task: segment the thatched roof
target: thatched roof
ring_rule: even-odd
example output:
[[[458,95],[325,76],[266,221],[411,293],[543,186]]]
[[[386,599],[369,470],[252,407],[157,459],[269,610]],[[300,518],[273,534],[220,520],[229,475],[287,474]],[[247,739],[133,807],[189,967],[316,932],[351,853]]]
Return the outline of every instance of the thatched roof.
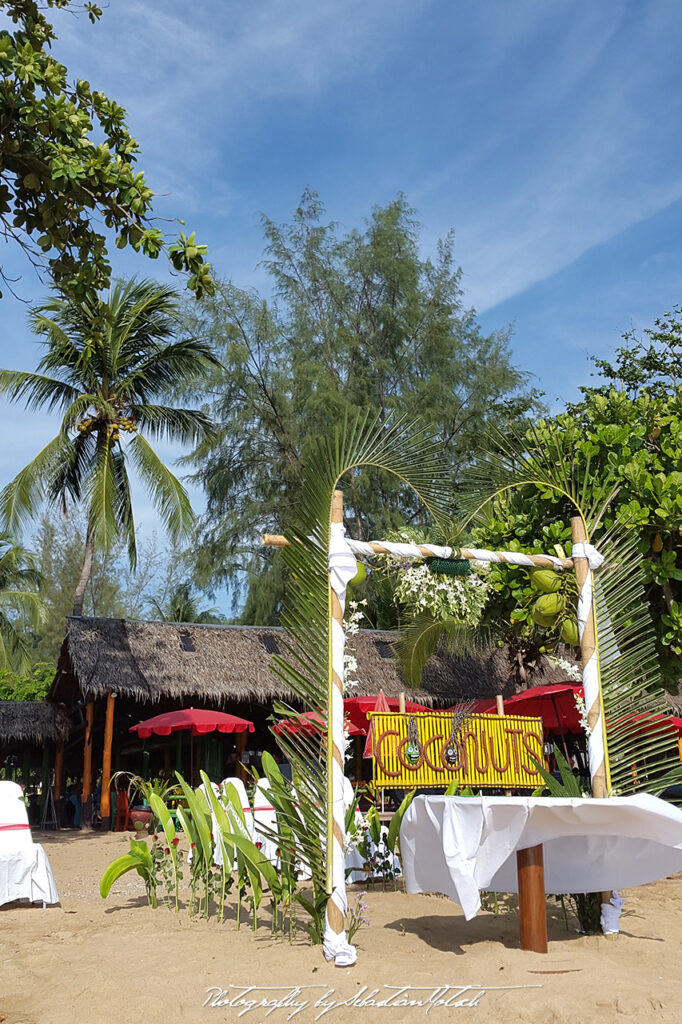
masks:
[[[69,737],[70,725],[66,709],[62,704],[39,701],[0,701],[0,742],[25,742],[40,743],[48,741],[64,741]]]
[[[676,694],[667,693],[666,697],[671,713],[676,716],[682,717],[682,689]]]
[[[97,699],[109,690],[138,701],[155,702],[165,698],[184,700],[193,698],[219,704],[228,701],[263,701],[291,698],[283,683],[271,672],[271,655],[280,652],[285,637],[283,629],[274,627],[220,626],[74,617],[68,619],[67,631],[56,676],[48,700]],[[430,704],[450,705],[462,697],[482,697],[509,690],[507,660],[503,650],[489,656],[454,660],[434,656],[426,667],[420,691],[413,691],[413,699]],[[389,697],[407,689],[392,656],[391,643],[396,634],[374,631],[360,631],[352,640],[358,664],[356,695],[377,694],[381,687]],[[537,673],[534,682],[556,682],[565,676],[548,663],[546,673]]]

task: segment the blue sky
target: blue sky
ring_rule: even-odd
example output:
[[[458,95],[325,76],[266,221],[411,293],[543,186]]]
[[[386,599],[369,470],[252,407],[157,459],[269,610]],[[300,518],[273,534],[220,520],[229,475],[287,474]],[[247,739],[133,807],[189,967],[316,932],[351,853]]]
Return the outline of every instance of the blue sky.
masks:
[[[209,0],[192,4],[170,0],[111,0],[99,25],[53,11],[59,39],[55,52],[76,76],[85,77],[127,108],[130,128],[142,145],[140,165],[160,197],[156,208],[160,215],[182,217],[208,246],[215,270],[244,287],[262,287],[260,214],[287,221],[306,185],[320,192],[330,217],[349,229],[359,224],[374,205],[386,203],[402,190],[422,223],[424,254],[452,227],[467,303],[477,308],[484,330],[514,324],[513,347],[516,364],[533,371],[552,405],[573,399],[590,374],[589,354],[608,355],[625,329],[642,328],[682,299],[682,137],[680,133],[682,5],[678,0],[551,0],[251,0]],[[0,480],[5,481],[33,455],[53,424],[1,405],[0,424],[6,441],[0,453]],[[37,346],[24,325],[24,306],[7,294],[0,304],[0,364],[28,368],[36,362]],[[6,247],[0,256],[7,271],[24,275],[15,288],[29,302],[45,294],[30,268]],[[166,266],[113,251],[117,272],[164,275]],[[150,508],[141,499],[137,516],[148,529],[154,523]]]

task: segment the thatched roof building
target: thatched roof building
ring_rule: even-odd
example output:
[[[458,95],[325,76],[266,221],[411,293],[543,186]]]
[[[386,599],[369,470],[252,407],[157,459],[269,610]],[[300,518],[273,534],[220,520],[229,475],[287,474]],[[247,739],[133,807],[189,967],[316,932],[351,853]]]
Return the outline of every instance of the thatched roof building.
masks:
[[[0,744],[21,743],[43,744],[50,741],[63,742],[69,738],[70,724],[66,709],[62,704],[39,701],[0,701]]]
[[[283,652],[284,629],[273,627],[221,626],[72,617],[67,622],[67,632],[49,699],[94,701],[105,696],[108,690],[136,702],[183,701],[195,700],[219,705],[228,702],[266,703],[274,699],[287,700],[292,696],[271,668],[271,655]],[[459,659],[445,659],[434,655],[426,667],[420,689],[409,695],[426,704],[449,705],[464,697],[480,697],[513,692],[509,679],[509,665],[504,650],[489,655]],[[393,633],[361,630],[352,640],[357,662],[358,695],[377,694],[381,687],[389,697],[407,689],[392,655]],[[533,682],[555,682],[566,678],[563,672],[547,662],[545,671],[536,673]]]

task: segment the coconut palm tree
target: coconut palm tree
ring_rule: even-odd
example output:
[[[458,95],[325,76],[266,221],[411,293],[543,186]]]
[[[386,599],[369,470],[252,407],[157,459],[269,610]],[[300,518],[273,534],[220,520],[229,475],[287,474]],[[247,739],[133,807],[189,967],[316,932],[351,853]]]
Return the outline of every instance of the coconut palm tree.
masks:
[[[196,595],[192,591],[190,583],[182,583],[175,588],[166,601],[165,605],[153,598],[150,602],[151,608],[158,619],[163,622],[208,624],[220,624],[225,622],[224,618],[217,607],[201,609]]]
[[[0,392],[13,401],[24,400],[27,410],[45,409],[61,413],[60,431],[0,493],[0,522],[14,533],[34,517],[44,500],[66,512],[71,503],[85,507],[87,526],[83,564],[74,597],[74,614],[80,614],[95,550],[107,551],[118,541],[126,542],[131,566],[136,566],[136,548],[129,468],[133,468],[152,500],[163,523],[173,540],[188,536],[194,520],[187,492],[145,438],[195,444],[210,435],[213,425],[202,411],[165,404],[182,389],[206,374],[216,361],[206,346],[193,339],[173,340],[179,321],[177,296],[170,288],[151,281],[134,279],[114,285],[107,298],[90,303],[56,297],[30,313],[33,331],[45,339],[46,351],[35,372],[0,370]]]
[[[37,569],[33,554],[18,544],[7,534],[0,533],[0,669],[12,669],[19,672],[27,671],[31,662],[27,633],[24,627],[28,624],[37,627],[42,613],[42,604],[38,591],[42,578]]]

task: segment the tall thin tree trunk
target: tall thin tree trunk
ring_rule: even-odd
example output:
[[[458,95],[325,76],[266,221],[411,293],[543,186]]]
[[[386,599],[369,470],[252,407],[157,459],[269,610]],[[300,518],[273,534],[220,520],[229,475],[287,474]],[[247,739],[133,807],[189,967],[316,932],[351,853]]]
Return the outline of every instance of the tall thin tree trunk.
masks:
[[[82,615],[85,592],[90,576],[92,569],[94,553],[94,543],[90,527],[88,524],[82,567],[74,596],[73,616],[78,616]]]

